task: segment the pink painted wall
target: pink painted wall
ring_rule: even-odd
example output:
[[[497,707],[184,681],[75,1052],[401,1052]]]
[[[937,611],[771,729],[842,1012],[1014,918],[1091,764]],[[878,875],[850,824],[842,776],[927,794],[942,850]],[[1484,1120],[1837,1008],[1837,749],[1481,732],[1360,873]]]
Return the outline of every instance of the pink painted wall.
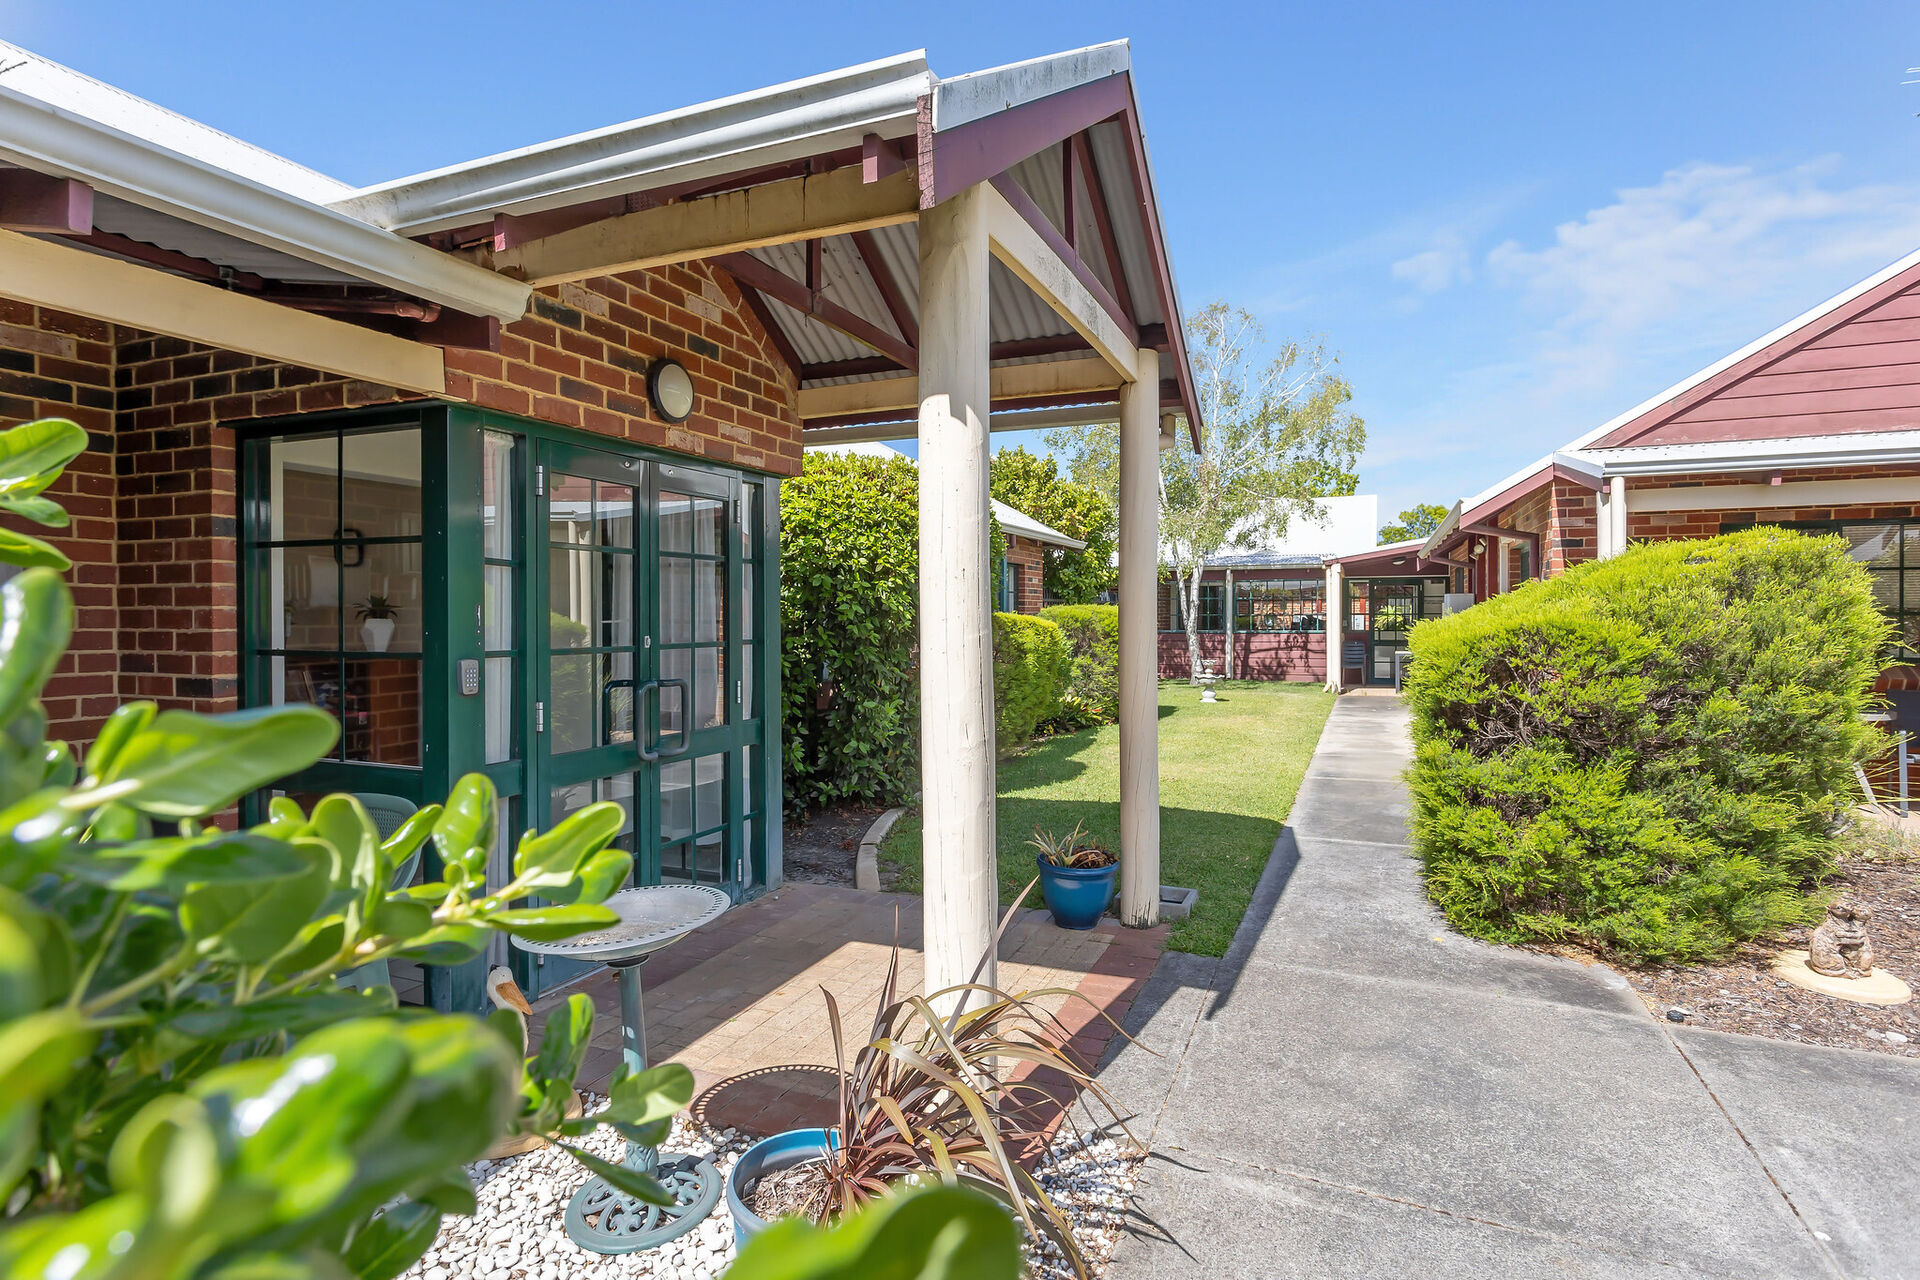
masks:
[[[1326,636],[1319,633],[1243,633],[1235,635],[1235,677],[1243,679],[1304,682],[1322,682],[1326,672]],[[1159,674],[1161,679],[1184,679],[1190,674],[1185,632],[1161,632],[1159,638]],[[1212,659],[1216,671],[1224,674],[1225,633],[1204,633],[1199,637],[1202,660]]]

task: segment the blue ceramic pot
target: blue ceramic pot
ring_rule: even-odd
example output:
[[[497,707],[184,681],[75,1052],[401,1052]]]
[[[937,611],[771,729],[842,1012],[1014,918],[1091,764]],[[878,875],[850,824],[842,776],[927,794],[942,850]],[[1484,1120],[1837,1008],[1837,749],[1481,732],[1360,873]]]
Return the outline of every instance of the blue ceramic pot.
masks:
[[[1078,868],[1058,866],[1037,858],[1043,898],[1058,927],[1074,930],[1089,930],[1098,923],[1112,897],[1119,866],[1117,862],[1099,868]]]
[[[828,1154],[833,1136],[827,1128],[809,1128],[789,1131],[763,1139],[743,1153],[728,1177],[725,1192],[734,1227],[736,1249],[770,1225],[750,1209],[745,1200],[745,1189],[761,1177]]]

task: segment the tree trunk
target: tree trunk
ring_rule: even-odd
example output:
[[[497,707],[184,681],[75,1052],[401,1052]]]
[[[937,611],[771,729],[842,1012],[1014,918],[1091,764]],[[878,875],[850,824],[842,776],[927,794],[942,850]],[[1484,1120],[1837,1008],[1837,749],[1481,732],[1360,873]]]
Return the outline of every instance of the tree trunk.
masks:
[[[1190,685],[1198,685],[1201,672],[1199,650],[1198,611],[1204,567],[1204,559],[1189,573],[1187,589],[1189,597],[1186,621],[1186,628],[1190,673]]]

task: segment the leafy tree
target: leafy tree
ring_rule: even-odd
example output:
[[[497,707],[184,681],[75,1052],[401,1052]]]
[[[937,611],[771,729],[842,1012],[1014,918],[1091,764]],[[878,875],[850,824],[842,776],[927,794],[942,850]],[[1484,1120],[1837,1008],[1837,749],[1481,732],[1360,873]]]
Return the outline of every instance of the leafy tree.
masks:
[[[1246,310],[1217,301],[1188,319],[1188,341],[1205,427],[1202,452],[1177,447],[1161,453],[1159,548],[1184,599],[1190,670],[1199,671],[1198,623],[1201,570],[1209,556],[1283,535],[1293,514],[1312,510],[1314,498],[1351,494],[1357,485],[1357,462],[1365,440],[1364,422],[1349,408],[1352,389],[1323,343],[1288,340],[1270,349],[1262,325]],[[1048,434],[1049,447],[1068,456],[1071,477],[1107,495],[1117,495],[1119,440],[1110,426],[1062,428]]]
[[[1081,552],[1049,546],[1044,552],[1043,579],[1047,596],[1065,604],[1090,604],[1114,586],[1116,575],[1114,564],[1116,517],[1114,505],[1104,492],[1059,475],[1057,460],[1049,454],[1035,454],[1022,447],[998,450],[991,459],[990,486],[992,497],[1087,545]]]
[[[1448,514],[1448,508],[1435,504],[1419,504],[1400,513],[1396,522],[1382,526],[1378,534],[1378,546],[1428,537]]]

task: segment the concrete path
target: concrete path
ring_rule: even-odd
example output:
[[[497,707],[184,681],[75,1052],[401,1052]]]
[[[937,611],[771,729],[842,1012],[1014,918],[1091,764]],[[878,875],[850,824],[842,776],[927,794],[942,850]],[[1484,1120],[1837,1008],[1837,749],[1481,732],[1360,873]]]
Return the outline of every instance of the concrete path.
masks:
[[[1292,813],[1229,954],[1220,960],[1167,953],[1132,1010],[1127,1028],[1162,1057],[1123,1046],[1102,1072],[1155,1149],[1139,1197],[1142,1233],[1122,1243],[1111,1273],[1115,1280],[1161,1277],[1774,1277],[1920,1277],[1920,1062],[1681,1028],[1654,1021],[1612,971],[1479,944],[1451,932],[1425,901],[1406,844],[1406,714],[1398,699],[1343,697],[1334,709]]]

